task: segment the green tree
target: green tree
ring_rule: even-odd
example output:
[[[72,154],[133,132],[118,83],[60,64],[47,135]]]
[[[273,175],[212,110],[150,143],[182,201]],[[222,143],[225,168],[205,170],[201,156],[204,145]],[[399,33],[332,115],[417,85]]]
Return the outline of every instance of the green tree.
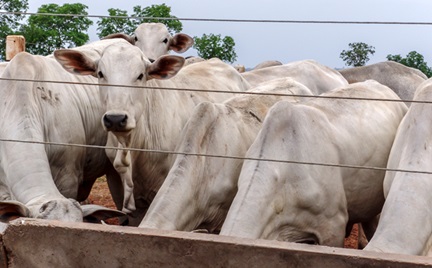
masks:
[[[182,31],[183,27],[181,22],[175,16],[171,15],[171,7],[164,4],[159,5],[152,5],[143,9],[143,8],[139,6],[135,6],[133,9],[134,13],[133,12],[132,17],[142,17],[165,18],[173,18],[169,20],[149,19],[136,19],[135,25],[137,26],[142,23],[155,22],[159,22],[165,24],[171,34],[178,33]]]
[[[78,16],[57,16],[31,15],[28,20],[28,24],[22,26],[20,30],[26,39],[26,50],[32,54],[45,55],[51,54],[56,48],[69,48],[84,45],[89,39],[87,32],[89,27],[93,22],[86,17]],[[49,4],[43,5],[38,9],[38,13],[70,14],[87,15],[87,6],[79,3],[74,4],[65,4],[61,6],[54,4]]]
[[[352,66],[356,67],[360,66],[364,66],[369,59],[369,54],[372,55],[375,53],[375,48],[372,46],[367,45],[366,43],[361,42],[358,42],[354,43],[349,43],[350,50],[343,50],[340,55],[340,57],[344,62],[345,60],[347,66]]]
[[[235,47],[235,43],[233,38],[229,36],[222,38],[220,34],[218,35],[211,34],[207,35],[208,34],[203,34],[202,38],[194,37],[194,43],[193,47],[198,51],[198,56],[199,56],[205,59],[209,59],[213,57],[216,57],[222,60],[227,62],[232,63],[236,60],[237,56],[234,47]]]
[[[121,33],[131,34],[136,28],[134,23],[128,18],[116,18],[113,16],[123,16],[128,17],[127,11],[119,9],[110,8],[108,11],[110,17],[101,18],[97,23],[98,26],[97,31],[97,35],[101,38],[110,34],[123,32]]]
[[[401,55],[392,55],[390,54],[386,56],[388,60],[397,62],[409,67],[415,68],[421,71],[428,77],[432,77],[432,68],[427,65],[427,62],[424,61],[424,56],[415,51],[410,51],[405,58],[401,57]]]
[[[20,25],[20,21],[24,18],[24,15],[14,14],[2,14],[0,17],[0,59],[1,61],[5,60],[6,40],[6,36],[13,34],[18,30]],[[28,8],[28,0],[2,0],[0,3],[0,10],[11,12],[26,12]]]
[[[181,32],[183,28],[181,23],[175,16],[171,15],[171,8],[164,4],[159,5],[154,5],[143,8],[140,6],[134,6],[133,11],[132,18],[103,18],[97,22],[98,27],[97,35],[101,38],[110,34],[122,32],[128,34],[132,34],[135,29],[142,23],[155,22],[159,22],[165,24],[171,34]],[[108,9],[109,16],[128,16],[127,11],[118,9]],[[173,18],[169,20],[161,20],[156,18]],[[150,18],[154,18],[156,19],[148,19]]]

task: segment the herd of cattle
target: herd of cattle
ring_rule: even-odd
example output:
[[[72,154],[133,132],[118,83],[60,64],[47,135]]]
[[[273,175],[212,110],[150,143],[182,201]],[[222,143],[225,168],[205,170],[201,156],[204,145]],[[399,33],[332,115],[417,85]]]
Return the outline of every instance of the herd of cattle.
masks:
[[[385,62],[337,71],[311,60],[280,64],[275,62],[240,73],[233,67],[217,59],[195,60],[167,54],[171,50],[182,53],[192,46],[194,40],[185,34],[170,35],[163,24],[141,24],[132,36],[117,34],[77,48],[56,50],[52,56],[39,56],[21,52],[8,63],[0,65],[0,218],[5,222],[20,216],[55,220],[99,222],[111,217],[119,217],[124,224],[148,228],[189,231],[204,229],[224,235],[278,240],[340,247],[354,224],[359,222],[369,242],[364,250],[420,255],[428,255],[432,245],[432,186],[430,168],[432,161],[432,119],[432,81],[419,71],[394,62]],[[117,210],[79,203],[87,198],[96,179],[105,174]],[[422,172],[401,172],[396,169]]]

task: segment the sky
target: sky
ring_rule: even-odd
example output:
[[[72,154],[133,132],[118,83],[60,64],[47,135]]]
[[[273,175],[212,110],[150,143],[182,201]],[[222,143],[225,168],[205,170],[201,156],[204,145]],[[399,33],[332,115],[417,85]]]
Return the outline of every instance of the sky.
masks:
[[[347,67],[339,54],[344,50],[349,50],[348,43],[363,42],[375,48],[375,53],[367,64],[385,61],[388,54],[399,54],[404,57],[411,51],[416,51],[424,56],[428,66],[432,66],[432,25],[391,25],[361,24],[316,24],[253,22],[207,22],[182,20],[183,32],[193,37],[211,33],[234,38],[237,57],[235,64],[242,64],[250,68],[265,60],[278,60],[284,63],[300,60],[312,59],[333,68]],[[118,8],[133,13],[133,7],[137,5],[144,7],[164,3],[171,8],[171,14],[179,18],[232,19],[263,20],[364,21],[397,22],[432,22],[432,0],[301,0],[268,0],[264,1],[252,0],[173,0],[157,1],[135,0],[105,0],[101,1],[89,0],[29,0],[29,12],[36,12],[41,5],[51,3],[61,5],[65,3],[81,3],[88,6],[88,15],[108,15],[108,8]],[[89,30],[90,41],[96,41],[97,18],[91,18],[94,23]],[[191,48],[181,56],[197,55],[196,49]]]

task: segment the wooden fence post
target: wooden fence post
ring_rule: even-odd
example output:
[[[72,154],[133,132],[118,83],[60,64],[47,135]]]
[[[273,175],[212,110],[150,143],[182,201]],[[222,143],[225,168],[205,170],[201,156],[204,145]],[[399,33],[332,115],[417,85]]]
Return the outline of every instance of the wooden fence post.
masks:
[[[26,51],[25,50],[25,40],[24,36],[18,35],[10,35],[6,37],[6,61],[10,61],[14,56],[20,52]]]

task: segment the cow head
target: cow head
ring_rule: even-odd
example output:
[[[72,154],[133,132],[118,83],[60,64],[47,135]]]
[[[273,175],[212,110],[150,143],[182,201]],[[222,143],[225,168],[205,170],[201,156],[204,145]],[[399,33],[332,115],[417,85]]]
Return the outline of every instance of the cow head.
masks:
[[[0,201],[0,222],[8,222],[20,217],[39,218],[39,219],[58,220],[72,222],[83,222],[100,223],[104,220],[111,218],[124,216],[125,214],[119,211],[96,205],[81,205],[76,201],[72,199],[61,198],[61,199],[50,200],[41,204],[26,205],[17,201]]]
[[[147,56],[150,61],[153,61],[163,55],[168,54],[169,51],[172,50],[178,53],[182,53],[188,50],[194,44],[193,38],[186,34],[179,33],[172,36],[164,24],[160,23],[143,23],[137,27],[132,36],[121,33],[112,34],[105,37],[102,39],[117,38],[122,38],[135,45]]]
[[[83,53],[75,50],[65,49],[55,50],[54,55],[58,62],[68,71],[75,74],[86,75],[93,75],[99,79],[102,102],[106,104],[106,112],[102,119],[102,123],[105,130],[113,132],[117,136],[129,136],[130,132],[135,128],[137,119],[143,114],[145,104],[152,100],[148,96],[155,89],[127,87],[128,86],[151,86],[150,79],[167,79],[173,77],[182,67],[184,63],[184,57],[166,55],[159,58],[152,64],[138,48],[125,42],[120,42],[107,47],[104,51],[100,59],[96,61],[92,60]]]

